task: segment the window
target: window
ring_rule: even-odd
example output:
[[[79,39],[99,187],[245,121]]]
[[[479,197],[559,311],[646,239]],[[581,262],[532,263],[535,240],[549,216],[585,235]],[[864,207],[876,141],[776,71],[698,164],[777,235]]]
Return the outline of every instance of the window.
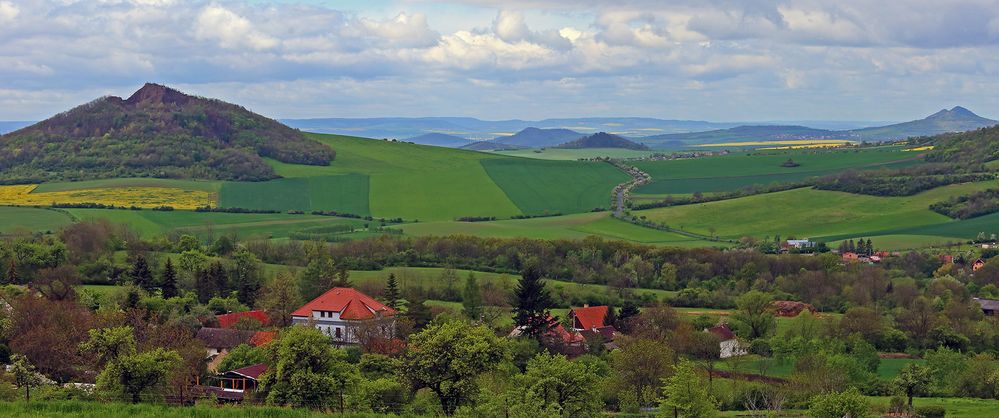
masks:
[[[339,339],[342,338],[341,328],[337,327],[336,329],[335,327],[335,338]]]

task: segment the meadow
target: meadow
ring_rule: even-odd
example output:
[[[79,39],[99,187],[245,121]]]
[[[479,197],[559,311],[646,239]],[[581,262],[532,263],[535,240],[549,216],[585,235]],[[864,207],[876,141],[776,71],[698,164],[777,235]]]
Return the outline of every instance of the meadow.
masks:
[[[733,191],[747,186],[796,181],[815,176],[821,176],[848,169],[873,169],[885,167],[895,168],[916,163],[917,154],[904,152],[897,145],[867,149],[803,150],[739,152],[723,155],[686,159],[658,161],[637,161],[632,164],[652,176],[653,181],[635,189],[634,193],[638,195],[682,194]],[[781,167],[790,158],[800,166],[794,167]]]
[[[309,215],[294,215],[281,213],[273,214],[248,214],[178,211],[165,212],[144,210],[140,211],[100,209],[67,209],[66,212],[81,220],[96,219],[107,219],[116,223],[126,224],[144,237],[149,238],[174,231],[204,237],[234,234],[242,239],[261,238],[284,238],[298,230],[320,226],[341,225],[351,225],[361,229],[367,222],[355,219]]]
[[[911,196],[901,197],[880,197],[804,188],[707,203],[637,211],[632,214],[657,222],[663,222],[672,227],[707,235],[713,233],[721,237],[737,239],[746,236],[761,238],[778,234],[785,237],[791,236],[824,240],[833,237],[870,236],[871,232],[892,229],[923,227],[952,222],[950,218],[928,210],[929,204],[951,197],[998,186],[998,181],[944,186]]]
[[[9,233],[25,231],[30,232],[34,232],[39,231],[43,232],[50,231],[55,231],[67,225],[71,224],[74,220],[72,216],[63,211],[39,208],[21,207],[12,207],[0,206],[0,233]]]
[[[601,162],[538,161],[527,164],[521,159],[488,159],[481,162],[489,176],[506,194],[523,213],[531,215],[558,213],[564,214],[586,212],[599,208],[607,208],[610,204],[612,191],[615,186],[629,180],[629,176],[610,164]]]

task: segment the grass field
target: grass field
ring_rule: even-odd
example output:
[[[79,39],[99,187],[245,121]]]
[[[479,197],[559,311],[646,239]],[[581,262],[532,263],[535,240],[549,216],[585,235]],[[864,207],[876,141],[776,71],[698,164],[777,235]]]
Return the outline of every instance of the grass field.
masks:
[[[406,234],[419,236],[436,235],[451,235],[456,234],[499,238],[522,237],[541,239],[580,239],[591,235],[611,239],[616,239],[654,245],[686,247],[715,246],[720,243],[704,241],[682,235],[641,227],[612,218],[608,212],[590,213],[518,220],[505,220],[485,222],[423,222],[396,226]]]
[[[487,173],[523,213],[532,215],[550,213],[577,213],[590,211],[596,208],[607,208],[610,204],[612,191],[615,186],[629,180],[629,176],[610,164],[599,162],[554,161],[533,161],[528,164],[522,159],[488,159],[481,162]],[[605,193],[593,193],[603,189]]]
[[[776,235],[823,239],[827,237],[869,236],[874,231],[920,227],[952,222],[950,218],[928,210],[929,204],[954,196],[998,186],[998,181],[983,182],[945,186],[907,197],[879,197],[805,188],[707,203],[633,212],[656,222],[664,222],[672,227],[708,235],[713,229],[720,237],[735,238],[746,236],[762,237]]]
[[[283,238],[298,230],[311,227],[337,225],[353,225],[361,228],[365,222],[360,220],[310,215],[264,214],[203,213],[184,211],[175,211],[169,212],[91,209],[70,209],[66,211],[81,219],[107,219],[113,222],[126,224],[147,238],[175,231],[204,237],[210,235],[235,234],[242,238]]]
[[[550,160],[570,160],[587,159],[608,157],[611,158],[638,158],[647,156],[653,153],[653,151],[632,150],[619,148],[604,148],[570,149],[546,148],[537,150],[531,149],[514,150],[504,151],[495,151],[494,153],[507,156],[511,156]]]
[[[964,220],[950,220],[934,224],[909,227],[884,229],[875,231],[870,234],[885,240],[897,240],[903,237],[908,240],[916,240],[916,243],[942,243],[973,239],[982,231],[988,235],[994,233],[999,234],[999,212]],[[839,238],[837,235],[831,238]]]
[[[999,416],[999,400],[989,399],[955,398],[922,398],[918,397],[913,399],[913,406],[917,408],[925,406],[939,406],[945,409],[947,417],[972,418],[994,418]],[[867,397],[870,402],[874,405],[883,408],[888,406],[890,399],[889,397]]]
[[[838,171],[854,168],[865,168],[894,167],[916,163],[914,154],[902,152],[900,147],[880,147],[861,150],[817,150],[801,151],[797,150],[743,153],[688,159],[661,161],[638,161],[633,164],[653,177],[653,181],[636,189],[635,194],[679,194],[699,192],[703,193],[735,190],[751,185],[800,180],[808,177],[825,175]],[[780,166],[790,157],[800,166],[791,168]]]
[[[65,212],[56,210],[22,207],[10,207],[0,206],[0,233],[25,232],[41,232],[54,231],[73,222],[73,218]]]
[[[326,176],[285,178],[261,183],[229,182],[222,185],[219,206],[224,207],[232,207],[274,210],[327,211],[335,211],[360,215],[369,215],[369,177],[361,174],[345,174]]]

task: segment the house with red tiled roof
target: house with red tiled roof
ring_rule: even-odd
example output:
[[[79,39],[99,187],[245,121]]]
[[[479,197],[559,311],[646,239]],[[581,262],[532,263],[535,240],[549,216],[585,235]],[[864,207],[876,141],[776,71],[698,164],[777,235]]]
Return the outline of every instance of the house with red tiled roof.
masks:
[[[979,270],[985,266],[986,262],[982,259],[978,258],[972,265],[972,271],[975,272]]]
[[[395,332],[395,319],[396,311],[356,289],[336,287],[330,290],[291,313],[293,325],[312,325],[330,337],[335,345],[357,344],[361,342],[359,335],[362,328],[371,335],[380,335],[384,338],[392,338]]]
[[[261,310],[252,310],[254,311],[236,312],[219,315],[216,316],[220,328],[231,328],[235,326],[237,322],[244,318],[250,318],[257,321],[262,325],[267,325],[269,320],[266,313]]]
[[[568,330],[558,321],[553,317],[549,316],[548,319],[552,325],[548,331],[541,338],[543,344],[548,348],[568,356],[577,356],[586,353],[586,341],[584,337],[581,333],[574,330]],[[515,327],[508,336],[511,338],[517,338],[523,336],[524,327]]]
[[[592,339],[598,337],[607,343],[613,342],[617,335],[617,330],[611,325],[605,323],[609,310],[609,306],[591,306],[585,305],[580,308],[572,308],[569,313],[569,317],[572,323],[573,331],[580,333],[585,338]]]

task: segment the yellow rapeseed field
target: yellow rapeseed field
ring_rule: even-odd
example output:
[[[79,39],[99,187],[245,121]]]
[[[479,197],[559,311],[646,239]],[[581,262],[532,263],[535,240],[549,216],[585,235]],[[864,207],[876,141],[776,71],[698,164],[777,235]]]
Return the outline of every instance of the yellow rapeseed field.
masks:
[[[10,186],[0,186],[0,205],[29,206],[46,206],[54,204],[68,204],[91,203],[128,207],[133,206],[145,208],[164,206],[170,206],[176,209],[192,209],[207,205],[213,205],[212,198],[209,192],[203,191],[186,190],[174,188],[149,187],[98,188],[56,192],[32,193],[37,185],[12,185]]]
[[[925,146],[913,148],[906,149],[903,151],[926,151],[934,149],[934,146],[930,145],[932,146]]]
[[[795,145],[775,147],[771,147],[757,148],[760,150],[776,150],[799,149],[829,148],[835,148],[840,147],[846,145],[845,143],[838,142],[836,143],[820,143],[800,145]]]

